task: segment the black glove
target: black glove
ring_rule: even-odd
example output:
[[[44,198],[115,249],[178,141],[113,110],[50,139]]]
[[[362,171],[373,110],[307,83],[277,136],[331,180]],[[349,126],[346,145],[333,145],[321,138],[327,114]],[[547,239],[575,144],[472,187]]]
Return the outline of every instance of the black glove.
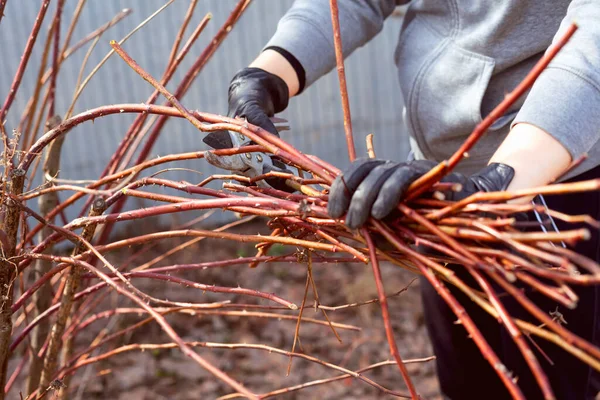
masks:
[[[269,118],[282,111],[287,107],[289,99],[289,89],[284,80],[277,76],[258,68],[244,68],[234,76],[229,86],[228,105],[228,116],[246,118],[249,123],[256,125],[264,129],[279,137],[277,130]]]
[[[282,78],[258,68],[244,68],[235,75],[230,83],[228,97],[228,116],[245,118],[249,123],[258,126],[279,137],[277,130],[270,118],[282,111],[287,107],[289,100],[289,88]],[[286,185],[285,179],[277,178],[270,178],[265,181],[277,189],[293,193],[293,189]],[[272,163],[278,170],[287,171],[286,165],[276,158],[272,158]]]
[[[376,219],[383,219],[393,211],[402,199],[410,184],[429,171],[437,164],[431,161],[421,160],[403,163],[374,159],[356,159],[350,167],[336,178],[331,187],[328,204],[328,213],[333,218],[340,218],[346,212],[345,224],[352,229],[360,227],[372,216]],[[507,165],[494,162],[472,176],[468,176],[458,173],[452,173],[444,177],[441,181],[461,184],[463,189],[457,192],[451,191],[445,192],[447,200],[455,201],[460,200],[480,191],[488,192],[506,190],[514,175],[514,169]]]

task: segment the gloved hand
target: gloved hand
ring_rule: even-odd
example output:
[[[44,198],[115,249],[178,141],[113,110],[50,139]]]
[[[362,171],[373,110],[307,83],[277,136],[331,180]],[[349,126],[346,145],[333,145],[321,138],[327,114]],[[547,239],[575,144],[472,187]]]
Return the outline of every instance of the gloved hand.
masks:
[[[362,158],[353,162],[350,167],[337,177],[331,186],[327,208],[329,215],[333,218],[341,218],[346,212],[345,223],[349,228],[354,229],[361,227],[371,216],[377,219],[383,219],[393,211],[402,199],[409,186],[436,165],[434,161],[420,160],[404,163],[375,159]],[[468,176],[458,173],[452,173],[443,178],[442,182],[460,183],[463,187],[459,192],[449,191],[444,193],[447,200],[455,201],[460,200],[480,191],[488,192],[506,190],[514,176],[514,169],[508,165],[497,163],[492,163],[474,175]]]
[[[264,129],[279,137],[277,130],[269,118],[282,111],[287,107],[289,100],[289,89],[284,80],[275,75],[258,68],[244,68],[234,76],[229,86],[228,105],[228,116],[246,118],[249,123],[256,125]]]
[[[279,137],[278,132],[270,118],[282,111],[287,107],[289,100],[289,88],[282,78],[258,68],[244,68],[235,75],[230,83],[228,97],[228,116],[232,118],[237,117],[245,118],[251,124],[258,126]],[[265,181],[274,188],[289,192],[295,191],[285,183],[285,179],[277,178],[270,178]],[[281,171],[287,171],[286,165],[276,158],[272,158],[272,165]]]

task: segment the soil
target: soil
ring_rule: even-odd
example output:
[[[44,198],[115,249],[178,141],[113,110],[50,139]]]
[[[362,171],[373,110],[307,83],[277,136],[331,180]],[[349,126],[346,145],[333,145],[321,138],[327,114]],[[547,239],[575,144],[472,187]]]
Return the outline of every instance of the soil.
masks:
[[[230,388],[214,378],[177,349],[127,352],[92,365],[76,374],[69,384],[71,399],[112,399],[135,400],[174,399],[214,399],[232,392]],[[299,335],[300,343],[296,351],[354,370],[391,358],[383,326],[379,304],[373,304],[327,312],[332,321],[361,327],[361,331],[337,330],[343,343],[338,342],[330,327],[302,322]],[[339,375],[337,371],[297,358],[293,360],[290,376],[286,374],[289,357],[262,350],[197,348],[199,354],[257,393],[266,393],[273,390]],[[185,340],[227,343],[260,343],[290,351],[292,347],[296,321],[288,320],[210,315],[171,315],[166,318]],[[298,305],[302,304],[307,274],[306,264],[300,263],[264,264],[252,269],[245,265],[188,272],[177,275],[200,283],[249,288],[276,294]],[[419,292],[419,283],[414,274],[389,264],[382,264],[386,293],[394,293],[412,283],[405,292],[389,299],[391,317],[400,353],[404,359],[428,357],[433,354],[425,329]],[[370,265],[356,264],[314,264],[314,277],[321,305],[336,306],[373,299],[377,296]],[[211,293],[170,283],[139,279],[133,281],[134,285],[155,297],[169,300],[202,302],[230,300],[234,303],[274,305],[266,300],[245,296]],[[356,379],[349,378],[277,396],[282,399],[380,399],[393,397]],[[191,263],[253,255],[255,250],[252,244],[206,239],[162,261],[160,265]],[[408,365],[409,372],[420,395],[425,399],[441,399],[433,361]],[[77,338],[78,346],[87,346],[101,328],[107,328],[112,332],[146,317],[141,315],[128,314],[98,322]],[[363,375],[392,390],[408,393],[396,365],[386,365]],[[169,341],[156,324],[148,324],[112,346],[133,343],[164,343]],[[175,240],[145,250],[142,257],[135,260],[136,264],[153,258],[182,241]],[[324,320],[322,312],[314,309],[314,294],[309,290],[304,316]],[[237,228],[238,232],[269,234],[263,222],[256,222]],[[106,300],[101,308],[128,307],[132,304],[115,295]],[[111,256],[111,261],[118,264],[140,249],[134,248]],[[18,382],[8,398],[17,398],[22,383]],[[296,316],[298,311],[270,310]],[[12,360],[9,369],[13,370],[19,360]],[[107,352],[107,347],[94,354]]]

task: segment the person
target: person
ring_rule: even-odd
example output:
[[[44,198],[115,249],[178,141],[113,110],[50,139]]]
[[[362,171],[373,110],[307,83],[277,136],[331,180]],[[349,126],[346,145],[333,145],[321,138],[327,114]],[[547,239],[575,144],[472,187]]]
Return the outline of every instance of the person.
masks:
[[[508,109],[493,125],[448,179],[461,182],[463,189],[451,196],[461,198],[478,191],[516,190],[548,184],[567,171],[572,162],[587,153],[587,159],[563,177],[568,182],[600,177],[600,3],[596,0],[507,0],[503,1],[481,0],[416,0],[409,3],[404,16],[395,55],[402,95],[405,103],[404,116],[413,156],[409,161],[358,158],[331,186],[328,210],[333,218],[342,218],[350,228],[360,228],[370,217],[384,219],[401,200],[407,187],[439,161],[449,158],[475,127],[526,75],[551,44],[574,20],[580,28],[539,78],[529,92]],[[269,117],[284,110],[292,98],[336,66],[329,3],[325,0],[297,0],[278,24],[277,31],[256,59],[233,77],[229,90],[229,116],[245,117],[249,121],[277,135]],[[450,399],[502,399],[511,397],[463,328],[455,323],[456,317],[427,282],[422,279],[421,288],[426,322],[436,357],[438,376],[442,392]],[[537,339],[535,351],[558,399],[589,399],[596,395],[598,387],[591,368],[555,346]],[[366,43],[377,34],[400,1],[386,0],[338,0],[344,57]],[[460,293],[454,292],[507,368],[511,370],[527,399],[543,398],[521,355],[504,328]],[[566,310],[535,292],[527,291],[526,295],[547,312],[560,310],[571,331],[593,343],[598,343],[598,291],[596,287],[577,288],[579,302],[576,310]],[[588,214],[600,220],[600,194],[593,192],[554,196],[545,199],[551,209],[572,214]],[[591,239],[574,247],[578,253],[599,261],[599,231],[593,230]],[[503,297],[504,306],[516,317],[532,320],[518,305]],[[559,221],[552,221],[555,229],[565,228]]]

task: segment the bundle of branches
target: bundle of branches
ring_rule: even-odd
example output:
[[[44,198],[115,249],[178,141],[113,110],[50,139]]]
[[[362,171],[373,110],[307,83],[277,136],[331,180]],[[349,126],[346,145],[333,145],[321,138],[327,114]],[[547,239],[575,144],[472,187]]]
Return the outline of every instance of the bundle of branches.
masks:
[[[263,398],[351,376],[394,396],[419,398],[394,340],[379,262],[385,260],[427,277],[451,309],[514,398],[524,398],[516,382],[448,287],[455,287],[505,326],[527,362],[546,399],[554,398],[550,385],[531,346],[533,339],[548,341],[600,371],[600,349],[576,335],[526,297],[521,288],[530,287],[569,309],[578,305],[572,285],[592,285],[600,282],[600,265],[552,242],[573,243],[589,238],[589,231],[582,228],[556,232],[521,232],[514,216],[537,206],[506,201],[540,194],[570,193],[600,189],[600,181],[560,184],[515,192],[480,193],[458,202],[447,201],[435,193],[454,189],[439,180],[461,160],[491,124],[524,93],[577,28],[573,25],[519,86],[478,127],[456,154],[412,185],[405,200],[398,206],[399,218],[387,221],[371,220],[361,231],[349,231],[341,220],[330,219],[326,211],[329,187],[340,171],[327,162],[301,152],[258,127],[241,120],[186,109],[179,100],[250,2],[242,0],[172,94],[164,87],[208,21],[208,15],[179,51],[179,45],[197,1],[192,0],[162,79],[154,79],[126,53],[120,43],[110,42],[115,52],[156,89],[145,103],[102,106],[71,117],[72,105],[64,121],[49,119],[47,132],[35,140],[34,117],[41,120],[46,108],[52,116],[56,74],[68,50],[68,40],[60,50],[57,29],[46,40],[46,55],[54,42],[54,55],[46,95],[42,97],[43,78],[23,115],[22,134],[12,142],[1,123],[6,163],[3,192],[2,257],[0,288],[2,297],[0,343],[1,382],[6,382],[6,363],[11,354],[21,348],[25,355],[6,384],[7,392],[29,360],[28,398],[40,398],[51,390],[63,387],[66,379],[82,367],[133,349],[177,348],[236,391],[231,397]],[[166,320],[164,314],[229,307],[245,309],[243,304],[175,302],[156,298],[136,288],[131,279],[140,277],[173,282],[207,291],[261,297],[298,313],[296,335],[303,317],[304,302],[299,306],[276,295],[248,289],[205,285],[176,276],[186,270],[246,264],[252,266],[281,260],[303,262],[309,266],[305,294],[312,281],[312,262],[345,262],[370,263],[376,282],[389,347],[408,389],[408,394],[391,391],[359,373],[295,351],[295,342],[291,352],[260,344],[185,342]],[[140,176],[148,168],[170,162],[204,158],[205,152],[176,154],[145,160],[164,124],[169,117],[186,118],[200,133],[224,130],[236,131],[256,143],[246,147],[211,151],[217,155],[265,152],[298,170],[298,175],[273,172],[253,179],[234,175],[214,175],[197,184]],[[261,349],[310,360],[343,373],[335,377],[260,395],[256,394],[196,353],[192,347]],[[123,112],[138,115],[101,177],[86,186],[63,184],[51,178],[56,175],[61,142],[78,124]],[[105,257],[108,252],[138,244],[146,245],[176,237],[211,238],[256,243],[256,256],[155,268],[151,262],[133,269],[127,260],[116,266]],[[222,210],[267,218],[273,233],[269,236],[235,234],[217,230],[182,229],[154,232],[111,242],[110,229],[120,222],[194,210]],[[94,309],[107,294],[106,287],[136,304],[135,312],[148,313],[148,318],[114,333],[101,332],[87,347],[77,348],[73,340],[94,321],[127,311],[120,309],[98,312]],[[172,341],[160,344],[132,344],[92,355],[100,347],[154,320]],[[355,157],[341,51],[336,1],[330,1],[350,157]],[[2,122],[12,103],[48,5],[44,0],[14,83],[0,112]],[[50,177],[45,186],[24,193],[25,177],[31,178],[43,152],[48,155],[43,172]],[[499,298],[499,289],[523,306],[540,325],[509,315]],[[87,197],[88,215],[60,225],[53,220],[79,199]],[[151,114],[159,117],[147,123],[151,133],[138,159],[131,164],[131,150],[146,129],[145,122]],[[283,178],[295,193],[256,186],[255,182],[268,177]],[[586,216],[571,216],[548,210],[536,210],[571,223],[588,223],[597,230],[599,223]],[[151,207],[122,212],[123,201],[130,197],[148,199],[160,203]],[[464,282],[447,264],[458,264],[475,279],[477,289]],[[276,243],[293,246],[289,254],[269,256],[269,248]],[[65,239],[76,246],[70,256],[61,254],[54,246]],[[156,185],[180,191],[180,195],[157,194],[144,189]],[[21,276],[20,297],[13,301],[13,283]],[[48,204],[37,211],[26,203],[37,198]],[[63,0],[59,2],[52,26],[60,25]],[[227,180],[220,191],[205,186],[214,180]],[[63,191],[75,192],[61,203],[55,195]],[[155,105],[160,93],[168,100],[165,105]],[[415,250],[415,245],[429,249],[434,255]],[[13,336],[12,323],[22,328]],[[331,328],[339,327],[324,316]],[[186,246],[173,246],[175,252]],[[21,345],[28,338],[31,346]]]

